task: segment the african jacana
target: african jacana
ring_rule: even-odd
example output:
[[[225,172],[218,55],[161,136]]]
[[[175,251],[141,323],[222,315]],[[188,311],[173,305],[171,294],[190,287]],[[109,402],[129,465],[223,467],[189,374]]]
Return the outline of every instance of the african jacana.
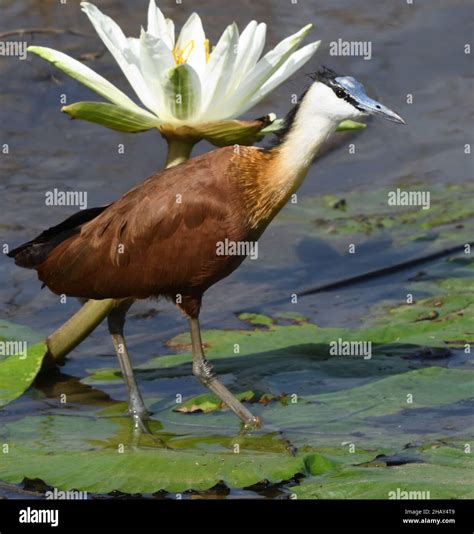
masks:
[[[301,184],[318,150],[342,120],[357,118],[366,114],[377,115],[398,123],[405,123],[400,116],[367,96],[361,83],[349,76],[339,76],[329,69],[323,68],[312,76],[313,82],[287,117],[285,126],[275,146],[266,149],[242,146],[221,148],[155,174],[109,205],[80,212],[9,253],[18,265],[37,270],[39,279],[55,293],[91,299],[118,298],[118,304],[109,315],[108,323],[128,391],[130,412],[140,424],[147,413],[134,377],[123,334],[126,313],[134,299],[163,296],[173,300],[190,320],[193,358],[193,374],[211,390],[249,427],[260,423],[218,380],[203,353],[198,319],[203,295],[208,288],[234,271],[245,260],[245,255],[218,255],[217,244],[222,242],[247,243],[257,241],[271,221]]]

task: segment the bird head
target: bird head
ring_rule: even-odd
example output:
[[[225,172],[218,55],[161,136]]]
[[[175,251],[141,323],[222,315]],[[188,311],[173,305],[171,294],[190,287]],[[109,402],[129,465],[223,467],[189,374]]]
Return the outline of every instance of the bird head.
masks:
[[[373,115],[381,117],[394,122],[406,124],[404,120],[396,113],[377,101],[369,97],[366,93],[363,85],[357,80],[351,76],[342,76],[323,66],[319,71],[310,75],[314,82],[309,90],[309,97],[317,106],[319,112],[322,112],[335,121],[339,122],[345,120],[352,119],[356,119],[366,115]]]

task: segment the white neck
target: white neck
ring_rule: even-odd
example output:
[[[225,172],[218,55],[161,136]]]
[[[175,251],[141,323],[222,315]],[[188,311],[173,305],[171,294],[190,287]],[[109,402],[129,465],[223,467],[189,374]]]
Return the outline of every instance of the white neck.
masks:
[[[298,189],[305,177],[319,149],[336,129],[341,118],[326,111],[324,103],[324,98],[320,98],[321,89],[324,93],[326,88],[317,87],[323,84],[314,84],[303,99],[290,130],[283,142],[278,148],[278,153],[275,167],[278,171],[278,177],[275,177],[287,194],[291,194]]]
[[[329,137],[335,130],[337,126],[331,119],[322,116],[317,118],[312,121],[308,121],[303,115],[299,113],[292,128],[284,142],[281,146],[279,154],[281,168],[297,176],[303,175],[303,179],[319,150]]]

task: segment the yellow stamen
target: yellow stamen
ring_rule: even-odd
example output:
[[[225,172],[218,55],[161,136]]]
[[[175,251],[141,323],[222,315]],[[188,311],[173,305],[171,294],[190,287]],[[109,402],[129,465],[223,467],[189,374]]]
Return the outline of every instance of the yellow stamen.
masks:
[[[172,54],[176,64],[177,65],[185,64],[188,60],[194,48],[194,40],[192,40],[182,49],[178,48],[177,46],[173,49]]]
[[[209,39],[205,39],[204,43],[205,53],[206,60],[206,64],[209,62],[210,58],[209,41]]]

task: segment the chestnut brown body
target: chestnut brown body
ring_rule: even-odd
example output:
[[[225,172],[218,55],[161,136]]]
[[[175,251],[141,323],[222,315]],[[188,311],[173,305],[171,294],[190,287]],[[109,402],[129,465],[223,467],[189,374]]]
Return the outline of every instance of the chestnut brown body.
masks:
[[[41,236],[11,253],[20,265],[36,269],[40,280],[56,294],[95,299],[113,298],[118,299],[128,298],[141,299],[163,295],[175,301],[189,316],[195,316],[198,311],[202,296],[206,289],[235,270],[246,259],[244,255],[217,255],[218,244],[225,242],[255,242],[267,224],[255,224],[255,211],[266,207],[252,201],[252,192],[262,180],[266,165],[259,165],[272,159],[260,149],[241,147],[229,147],[213,151],[153,175],[108,206],[91,210],[91,219],[77,224],[76,220],[48,230],[49,234],[43,244]],[[29,257],[29,250],[40,246],[40,253]]]

